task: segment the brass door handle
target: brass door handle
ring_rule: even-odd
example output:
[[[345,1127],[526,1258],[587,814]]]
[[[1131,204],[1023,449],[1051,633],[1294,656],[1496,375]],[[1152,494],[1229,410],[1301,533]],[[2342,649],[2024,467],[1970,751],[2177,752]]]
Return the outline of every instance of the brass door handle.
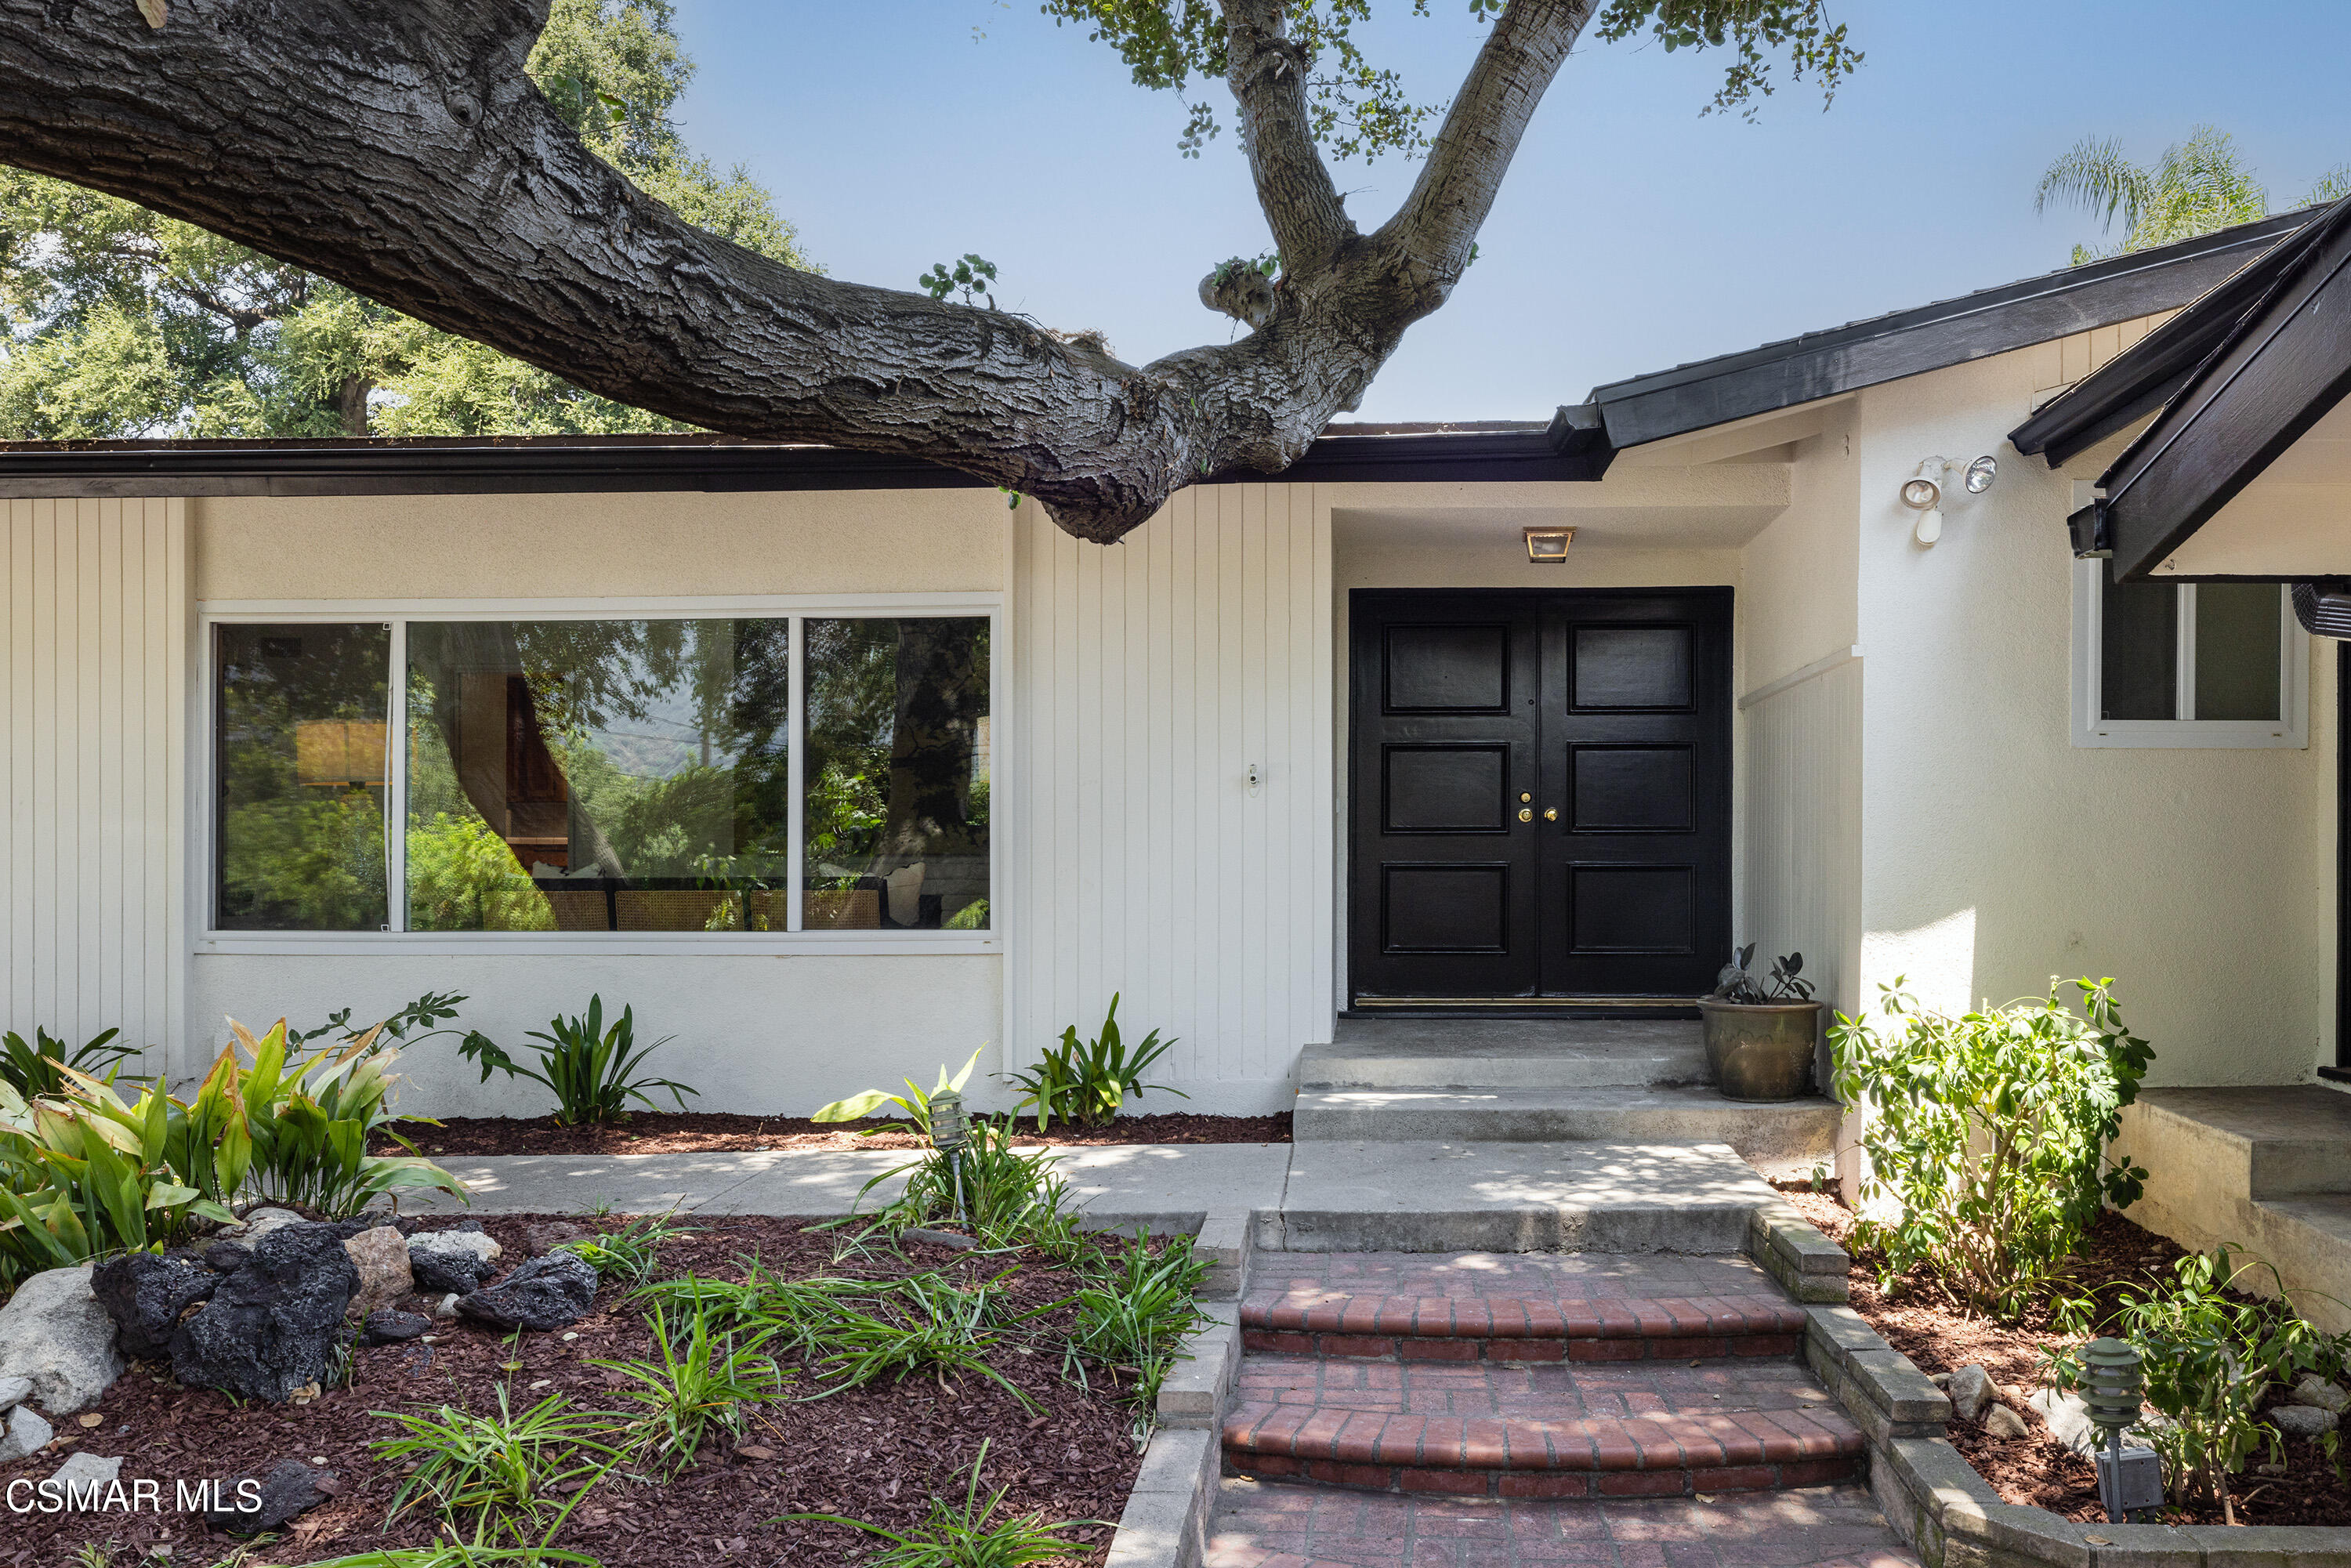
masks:
[[[1517,812],[1518,820],[1523,822],[1532,821],[1533,814],[1531,808],[1523,807]]]
[[[1557,821],[1559,815],[1558,810],[1553,808],[1544,810],[1543,817],[1546,821]]]

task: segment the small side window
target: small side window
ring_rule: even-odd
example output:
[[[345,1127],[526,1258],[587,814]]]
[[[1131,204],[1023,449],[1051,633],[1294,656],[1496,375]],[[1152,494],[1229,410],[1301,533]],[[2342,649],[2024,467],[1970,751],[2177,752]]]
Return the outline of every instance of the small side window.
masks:
[[[2295,622],[2285,587],[2272,582],[2115,582],[2104,560],[2077,562],[2074,648],[2074,744],[2082,747],[2301,747],[2306,744],[2307,637]]]

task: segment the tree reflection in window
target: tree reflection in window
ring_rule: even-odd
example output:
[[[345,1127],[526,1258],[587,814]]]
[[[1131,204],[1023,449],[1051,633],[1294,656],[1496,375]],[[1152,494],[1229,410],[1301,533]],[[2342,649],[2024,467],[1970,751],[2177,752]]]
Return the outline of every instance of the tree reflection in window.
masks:
[[[988,928],[989,623],[984,616],[808,620],[804,635],[807,674],[806,927]]]
[[[408,925],[414,930],[781,930],[788,876],[789,624],[782,619],[417,622],[409,628]]]

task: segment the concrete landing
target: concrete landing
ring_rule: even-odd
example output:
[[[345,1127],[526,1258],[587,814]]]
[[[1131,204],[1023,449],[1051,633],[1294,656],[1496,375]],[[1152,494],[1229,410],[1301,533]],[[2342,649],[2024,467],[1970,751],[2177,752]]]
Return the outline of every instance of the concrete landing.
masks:
[[[1762,1178],[1727,1145],[1613,1145],[1591,1143],[1395,1142],[1336,1141],[1294,1144],[1287,1188],[1278,1212],[1259,1216],[1257,1244],[1266,1250],[1457,1252],[1472,1251],[1738,1252],[1746,1239],[1750,1213],[1779,1200]]]
[[[1630,1087],[1704,1082],[1709,1078],[1698,1022],[1682,1020],[1420,1019],[1340,1019],[1332,1044],[1304,1046],[1297,1068],[1301,1086],[1403,1088],[1478,1085],[1511,1088]]]
[[[1771,1176],[1799,1176],[1833,1160],[1841,1109],[1824,1097],[1766,1103],[1729,1102],[1707,1086],[1642,1088],[1301,1088],[1297,1102],[1293,1135],[1301,1142],[1355,1139],[1474,1142],[1594,1141],[1610,1144],[1727,1144],[1749,1162]]]
[[[2202,1251],[2224,1244],[2240,1256],[2273,1264],[2305,1316],[2328,1332],[2351,1332],[2351,1093],[2314,1085],[2253,1088],[2147,1090],[2124,1113],[2115,1148],[2149,1169],[2145,1196],[2126,1211],[2128,1218],[2186,1247]],[[2240,1281],[2248,1289],[2263,1290],[2268,1275],[2257,1271]]]

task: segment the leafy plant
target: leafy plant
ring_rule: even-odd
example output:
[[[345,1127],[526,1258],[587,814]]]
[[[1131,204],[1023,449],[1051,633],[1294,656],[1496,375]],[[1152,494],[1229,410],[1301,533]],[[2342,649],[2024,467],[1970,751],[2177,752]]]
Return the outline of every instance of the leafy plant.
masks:
[[[414,1145],[391,1128],[390,1099],[399,1075],[389,1071],[400,1053],[378,1026],[297,1061],[289,1061],[289,1037],[283,1019],[259,1039],[232,1019],[233,1042],[220,1054],[185,1113],[186,1133],[177,1152],[209,1191],[223,1197],[235,1190],[232,1163],[222,1156],[250,1145],[249,1183],[256,1197],[333,1217],[352,1216],[383,1195],[405,1188],[435,1188],[464,1199],[465,1186],[446,1171],[414,1154]],[[412,1151],[404,1156],[370,1155],[368,1143],[381,1134]],[[240,1047],[254,1058],[248,1068],[237,1062]],[[213,1166],[204,1168],[208,1139]]]
[[[1067,1201],[1067,1185],[1054,1170],[1052,1151],[1040,1149],[1023,1155],[1012,1149],[1010,1128],[1003,1124],[974,1121],[967,1145],[955,1155],[934,1148],[910,1163],[881,1173],[866,1183],[858,1198],[893,1178],[904,1177],[903,1189],[874,1217],[880,1228],[892,1232],[938,1222],[959,1224],[985,1248],[1025,1245],[1051,1226]]]
[[[832,1523],[862,1531],[890,1543],[868,1560],[872,1568],[1015,1568],[1086,1551],[1085,1544],[1055,1535],[1039,1512],[996,1521],[1009,1487],[998,1488],[983,1503],[977,1493],[988,1445],[985,1439],[973,1464],[966,1495],[959,1505],[946,1497],[931,1497],[924,1523],[904,1532],[840,1515],[794,1512],[778,1520]],[[1097,1527],[1104,1521],[1087,1520],[1070,1522]]]
[[[1143,1083],[1142,1073],[1176,1041],[1162,1040],[1155,1030],[1131,1051],[1123,1040],[1115,1017],[1119,996],[1114,993],[1099,1034],[1092,1040],[1081,1042],[1074,1024],[1066,1028],[1059,1046],[1046,1051],[1037,1065],[1008,1080],[1025,1092],[1015,1110],[1034,1106],[1039,1132],[1046,1131],[1054,1116],[1083,1129],[1105,1125],[1114,1118],[1130,1094],[1139,1095],[1153,1086],[1188,1099],[1181,1091]]]
[[[230,1211],[179,1178],[166,1157],[174,1105],[158,1084],[145,1086],[135,1101],[126,1102],[109,1083],[67,1067],[59,1092],[31,1100],[0,1083],[0,1282],[11,1285],[29,1274],[117,1252],[144,1249],[181,1239],[196,1218],[232,1221]]]
[[[457,1017],[457,1005],[468,999],[465,994],[426,992],[371,1028],[393,1040],[407,1041],[411,1030],[427,1030],[416,1038],[422,1040],[436,1033],[454,1032],[432,1027]],[[333,1033],[339,1040],[350,1041],[370,1031],[371,1026],[351,1023],[352,1008],[347,1007],[328,1016],[327,1022],[308,1030],[287,1030],[289,1050]]]
[[[914,1130],[927,1139],[930,1134],[930,1100],[951,1088],[960,1092],[975,1070],[981,1051],[977,1049],[963,1069],[950,1077],[944,1063],[940,1068],[937,1083],[927,1094],[911,1079],[904,1080],[908,1092],[900,1096],[883,1090],[869,1090],[820,1107],[811,1114],[811,1120],[821,1123],[849,1122],[873,1116],[884,1105],[895,1106],[900,1113],[914,1124]],[[893,1129],[879,1126],[864,1129],[861,1137]]]
[[[960,291],[962,303],[969,307],[979,298],[987,298],[989,309],[997,308],[989,288],[998,277],[998,267],[975,254],[967,253],[950,266],[946,263],[935,263],[930,272],[918,277],[918,286],[937,301],[944,303],[950,293]]]
[[[1967,1310],[2010,1319],[2034,1296],[2071,1253],[2104,1204],[2123,1207],[2139,1197],[2147,1172],[2105,1152],[2153,1053],[2124,1027],[2107,979],[2076,981],[2084,1011],[2070,1011],[2053,985],[2049,996],[1952,1017],[1919,1011],[1897,980],[1881,989],[1886,1028],[1842,1015],[1830,1031],[1839,1096],[1847,1105],[1868,1102],[1856,1240],[1881,1252],[1883,1281],[1890,1291],[1912,1268],[1924,1265]],[[1876,1218],[1870,1205],[1883,1198],[1897,1211],[1891,1221]]]
[[[1176,1353],[1183,1340],[1208,1319],[1197,1307],[1196,1293],[1210,1264],[1194,1252],[1191,1237],[1177,1235],[1155,1255],[1145,1239],[1122,1249],[1093,1248],[1079,1267],[1091,1278],[1073,1296],[1078,1314],[1068,1345],[1071,1364],[1081,1373],[1085,1361],[1132,1375],[1138,1444],[1147,1437],[1160,1387],[1178,1359]]]
[[[1802,953],[1793,953],[1773,960],[1767,985],[1754,977],[1750,968],[1756,946],[1751,943],[1736,950],[1733,962],[1720,972],[1713,997],[1729,1002],[1746,1005],[1811,1000],[1813,988],[1810,982],[1799,977],[1802,964]]]
[[[999,1342],[993,1293],[987,1286],[967,1290],[936,1274],[917,1274],[896,1281],[891,1289],[868,1293],[864,1308],[853,1305],[847,1291],[799,1299],[821,1315],[806,1332],[812,1368],[827,1384],[809,1398],[823,1398],[885,1378],[930,1375],[945,1389],[950,1378],[974,1373],[998,1384],[1033,1413],[1036,1402],[988,1363],[987,1356]]]
[[[709,1315],[697,1310],[687,1316],[682,1333],[674,1334],[665,1312],[657,1304],[650,1321],[658,1364],[649,1361],[595,1360],[590,1364],[618,1375],[634,1385],[620,1396],[643,1407],[630,1430],[636,1451],[653,1458],[674,1474],[688,1467],[712,1427],[740,1434],[743,1406],[776,1397],[785,1379],[773,1359],[757,1354],[774,1330],[759,1331],[739,1344],[730,1336],[714,1334]]]
[[[448,1516],[472,1515],[477,1534],[521,1533],[569,1491],[574,1499],[622,1458],[622,1419],[611,1413],[571,1410],[561,1394],[551,1394],[519,1415],[511,1412],[507,1388],[498,1387],[496,1413],[479,1415],[446,1405],[426,1411],[371,1411],[371,1415],[395,1423],[402,1435],[375,1440],[369,1447],[376,1460],[406,1472],[392,1500],[390,1517],[395,1519],[409,1507],[428,1503]]]
[[[2141,1354],[2147,1402],[2164,1418],[2140,1428],[2163,1459],[2175,1498],[2219,1499],[2227,1525],[2236,1523],[2226,1480],[2264,1445],[2273,1462],[2283,1459],[2281,1436],[2259,1417],[2262,1400],[2272,1386],[2307,1373],[2340,1377],[2351,1354],[2351,1336],[2325,1336],[2299,1315],[2274,1267],[2264,1262],[2236,1260],[2225,1247],[2210,1255],[2191,1254],[2177,1261],[2173,1285],[2143,1297],[2125,1288],[2112,1304],[2088,1296],[2059,1301],[2056,1320],[2070,1333],[2087,1335],[2104,1326],[2134,1344]],[[2042,1351],[2046,1366],[2060,1387],[2077,1387],[2085,1373],[2077,1346],[2061,1353]],[[2258,1301],[2231,1293],[2239,1281],[2257,1270],[2268,1272],[2276,1298]],[[2336,1433],[2329,1431],[2320,1440],[2340,1476]]]
[[[658,1261],[659,1249],[674,1237],[699,1233],[696,1228],[674,1225],[674,1212],[643,1217],[619,1230],[562,1242],[561,1248],[577,1252],[594,1266],[601,1279],[641,1285],[649,1280]]]
[[[608,1029],[604,1024],[601,994],[596,994],[584,1017],[558,1016],[545,1031],[529,1031],[528,1038],[546,1042],[538,1051],[539,1069],[517,1063],[504,1050],[477,1030],[468,1032],[459,1047],[463,1055],[480,1063],[483,1082],[494,1070],[541,1082],[558,1096],[557,1121],[568,1124],[610,1124],[627,1121],[630,1102],[655,1108],[648,1090],[667,1090],[681,1111],[686,1095],[699,1095],[693,1087],[664,1078],[634,1076],[640,1064],[668,1038],[640,1048],[635,1045],[632,1008],[626,1009]]]
[[[68,1067],[92,1077],[109,1078],[125,1058],[140,1055],[138,1048],[114,1042],[120,1029],[109,1029],[68,1053],[66,1041],[37,1027],[32,1045],[13,1030],[0,1036],[0,1081],[26,1098],[57,1092],[66,1082],[59,1068]]]

